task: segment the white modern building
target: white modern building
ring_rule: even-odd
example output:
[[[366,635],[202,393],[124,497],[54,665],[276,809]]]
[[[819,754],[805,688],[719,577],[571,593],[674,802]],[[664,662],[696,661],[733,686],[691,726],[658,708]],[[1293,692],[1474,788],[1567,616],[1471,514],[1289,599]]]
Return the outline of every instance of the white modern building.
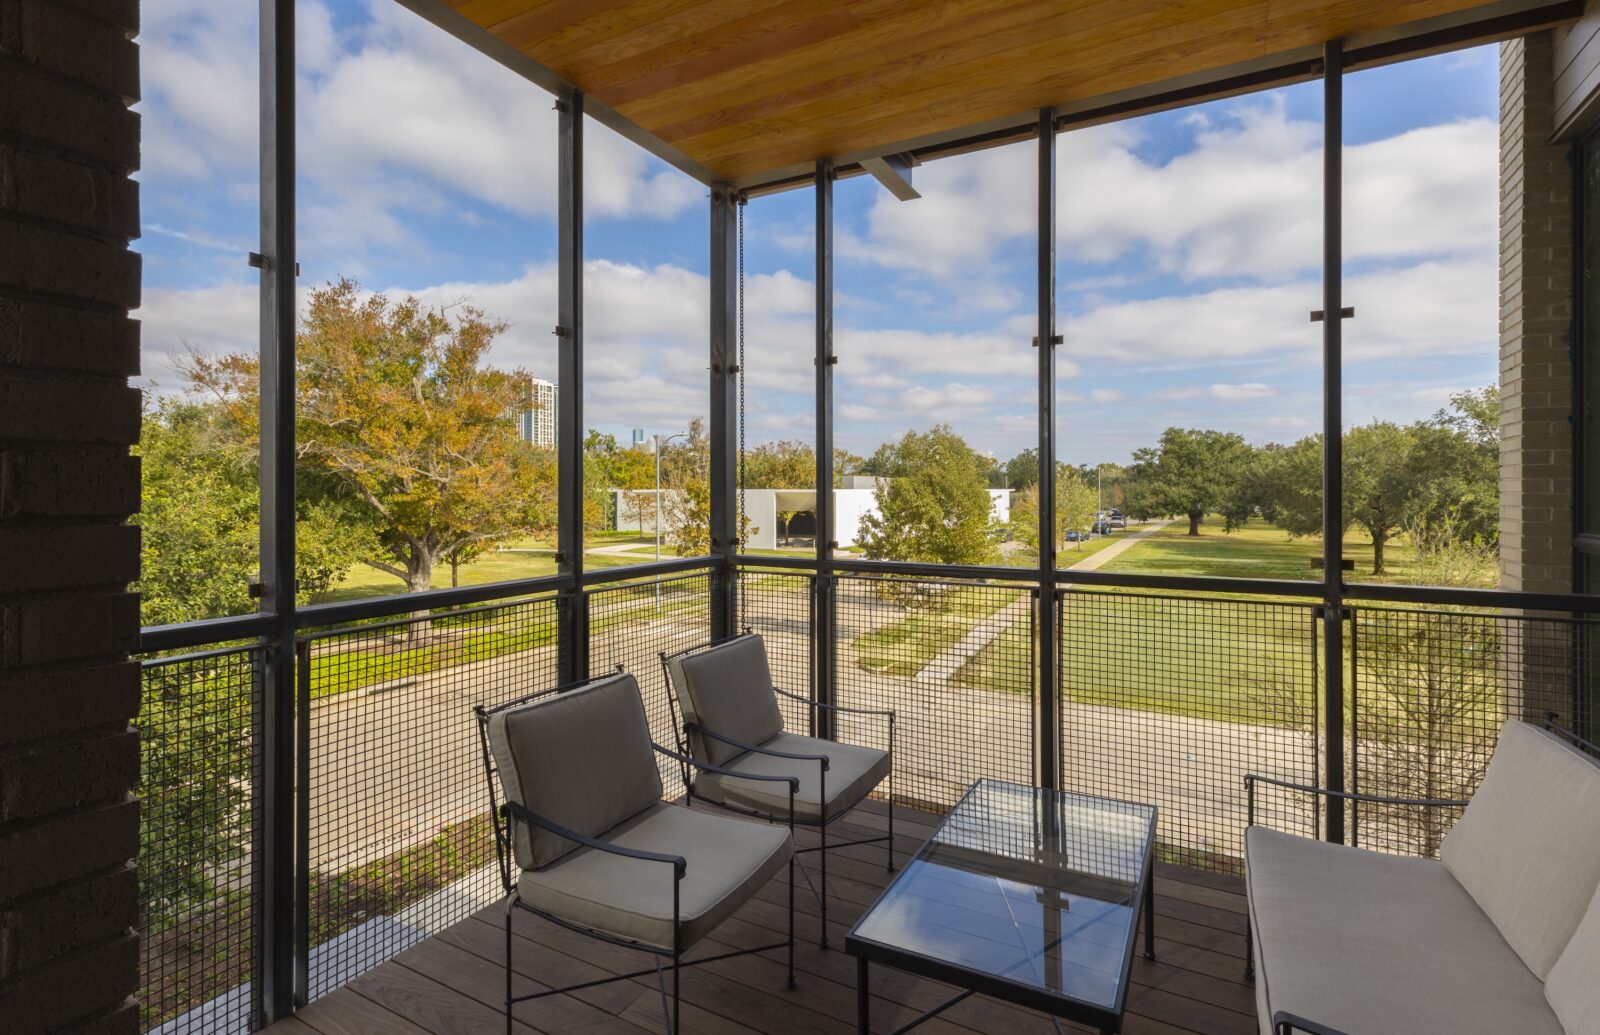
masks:
[[[814,536],[817,493],[816,489],[744,489],[742,493],[745,511],[754,530],[747,547],[758,549],[774,549],[783,544],[783,530],[777,515],[784,512],[793,515],[788,524],[789,536]],[[837,543],[842,549],[855,546],[864,516],[875,512],[875,478],[858,476],[845,478],[845,487],[833,489]],[[632,490],[615,489],[614,500],[617,529],[651,534],[654,529],[654,508],[647,501],[654,496],[654,489]],[[992,520],[1002,524],[1010,521],[1011,489],[990,489]],[[671,510],[675,490],[662,490],[663,524]]]
[[[531,379],[527,403],[519,416],[519,434],[523,441],[544,448],[555,449],[558,423],[558,396],[556,383],[541,379]]]

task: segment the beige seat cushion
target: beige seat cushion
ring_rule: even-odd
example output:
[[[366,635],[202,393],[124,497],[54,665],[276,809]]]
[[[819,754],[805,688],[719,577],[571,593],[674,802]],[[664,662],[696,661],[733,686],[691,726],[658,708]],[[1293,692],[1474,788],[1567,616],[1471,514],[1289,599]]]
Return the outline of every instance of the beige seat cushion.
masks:
[[[1546,997],[1569,1035],[1600,1035],[1600,891],[1597,891],[1575,932],[1562,953],[1550,970],[1545,987]]]
[[[1470,1032],[1563,1035],[1563,1029],[1545,998],[1542,983],[1524,964],[1472,898],[1439,862],[1370,852],[1253,827],[1246,834],[1247,887],[1258,962],[1256,979],[1262,1032],[1269,1032],[1271,1014],[1283,1010],[1352,1035],[1460,1035]]]
[[[605,840],[624,847],[683,856],[688,864],[680,889],[679,950],[687,950],[743,904],[790,859],[793,847],[786,828],[659,802],[606,833]],[[523,872],[518,893],[527,904],[583,926],[651,946],[673,948],[673,867],[666,863],[632,859],[582,847],[543,869]]]
[[[762,638],[748,633],[674,660],[668,670],[676,678],[674,688],[686,722],[700,725],[723,736],[745,744],[760,745],[783,730],[783,722],[773,688]],[[691,736],[691,748],[696,758],[718,765],[740,754],[742,749],[712,739]]]
[[[813,825],[832,820],[854,807],[888,776],[891,758],[885,751],[784,733],[779,734],[760,746],[789,754],[824,755],[829,758],[824,799],[822,774],[818,762],[780,758],[749,751],[728,762],[726,767],[738,772],[760,775],[797,776],[800,781],[795,803],[796,820]],[[713,773],[699,774],[694,793],[707,799],[787,818],[789,801],[787,785],[771,781],[740,779]]]
[[[578,833],[594,837],[662,799],[662,787],[637,682],[632,675],[621,673],[489,715],[489,738],[504,793],[509,800]],[[576,848],[576,843],[526,823],[516,822],[513,846],[517,865],[525,870],[544,866]]]
[[[1600,767],[1556,736],[1520,721],[1506,723],[1481,787],[1441,846],[1440,859],[1496,925],[1529,968],[1543,980],[1572,936],[1600,881]]]

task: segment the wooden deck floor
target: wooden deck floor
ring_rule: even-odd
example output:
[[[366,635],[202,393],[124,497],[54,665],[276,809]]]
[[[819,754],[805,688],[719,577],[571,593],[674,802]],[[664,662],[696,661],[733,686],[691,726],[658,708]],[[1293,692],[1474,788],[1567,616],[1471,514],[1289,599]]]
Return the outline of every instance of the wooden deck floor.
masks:
[[[818,948],[816,902],[803,888],[798,897],[797,990],[785,991],[783,964],[777,953],[743,957],[682,971],[683,1028],[706,1033],[842,1033],[855,1031],[855,960],[842,951],[845,932],[886,882],[882,844],[830,852],[830,935],[834,949]],[[1243,981],[1245,915],[1242,884],[1238,879],[1162,864],[1156,872],[1157,956],[1154,962],[1136,958],[1124,1032],[1157,1034],[1252,1035],[1257,1031],[1252,988]],[[401,954],[269,1029],[274,1035],[344,1035],[389,1031],[403,1035],[462,1035],[503,1031],[503,931],[500,907],[491,907]],[[659,996],[652,976],[517,1005],[516,1032],[611,1032],[635,1035],[663,1030]],[[537,990],[540,984],[569,984],[650,966],[646,956],[570,933],[519,910],[516,917],[518,992]],[[992,1000],[973,996],[918,1029],[933,1035],[1053,1033],[1047,1017]],[[873,1030],[891,1031],[950,996],[950,988],[884,967],[873,967]],[[786,886],[782,875],[696,949],[695,956],[755,945],[782,937]],[[937,824],[937,816],[896,809],[896,850],[902,861],[914,852]],[[882,805],[867,804],[833,828],[841,839],[884,830]],[[801,831],[805,844],[815,843],[815,832]]]

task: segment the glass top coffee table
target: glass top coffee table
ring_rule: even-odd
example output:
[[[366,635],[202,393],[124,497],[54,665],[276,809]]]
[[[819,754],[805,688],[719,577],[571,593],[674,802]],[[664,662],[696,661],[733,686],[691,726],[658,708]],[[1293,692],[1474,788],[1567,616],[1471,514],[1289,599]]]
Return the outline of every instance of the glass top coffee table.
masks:
[[[869,1020],[869,964],[878,963],[952,984],[967,991],[895,1030],[903,1033],[976,992],[1112,1032],[1120,1032],[1140,913],[1144,914],[1144,955],[1154,959],[1153,903],[1150,886],[1156,807],[986,779],[973,783],[931,837],[848,933],[845,948],[858,959],[858,1030],[866,1034]]]

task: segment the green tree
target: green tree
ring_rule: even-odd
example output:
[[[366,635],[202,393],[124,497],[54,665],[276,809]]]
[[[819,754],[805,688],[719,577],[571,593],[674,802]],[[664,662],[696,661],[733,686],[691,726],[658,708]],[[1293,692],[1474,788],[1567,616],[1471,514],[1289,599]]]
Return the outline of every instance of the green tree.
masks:
[[[1008,460],[1003,466],[1007,486],[1017,493],[1037,485],[1039,480],[1039,470],[1037,448],[1030,447]]]
[[[1056,485],[1056,544],[1058,548],[1064,545],[1068,530],[1087,531],[1092,524],[1096,513],[1096,493],[1081,474],[1075,471],[1058,474]],[[1026,544],[1036,552],[1039,548],[1039,484],[1035,484],[1013,495],[1010,524],[1013,537]],[[1077,545],[1081,550],[1081,538]]]
[[[1163,434],[1158,446],[1136,449],[1129,493],[1129,507],[1140,516],[1182,515],[1189,519],[1188,535],[1197,536],[1205,514],[1220,511],[1230,499],[1242,466],[1249,458],[1249,447],[1240,435],[1212,430],[1169,427]]]
[[[248,587],[259,578],[259,490],[255,457],[231,448],[230,430],[219,405],[167,397],[146,401],[141,430],[142,502],[137,521],[141,529],[141,622],[145,625],[171,624],[246,613],[256,609]],[[338,583],[372,546],[372,532],[349,502],[321,491],[312,478],[304,476],[296,505],[296,577],[299,601],[309,603]]]
[[[989,464],[946,424],[922,433],[911,431],[898,441],[881,446],[868,461],[872,473],[886,480],[875,489],[876,512],[863,516],[858,540],[866,557],[948,564],[976,564],[989,562],[997,552],[988,535],[993,504],[986,485]]]
[[[613,513],[616,490],[653,490],[655,472],[654,455],[647,450],[620,447],[614,436],[591,429],[585,439],[584,452],[585,528],[592,531],[610,528],[614,520],[626,516]]]
[[[1343,492],[1345,524],[1354,523],[1363,527],[1371,538],[1373,550],[1373,574],[1382,575],[1385,571],[1384,547],[1415,512],[1430,474],[1419,451],[1420,429],[1375,420],[1370,424],[1348,430],[1344,436],[1343,463]]]
[[[845,477],[868,473],[862,470],[866,462],[863,458],[844,449],[835,446],[833,471],[835,488],[841,488]]]
[[[465,547],[487,548],[509,538],[549,531],[555,522],[554,466],[515,435],[515,414],[526,398],[526,375],[483,365],[495,338],[507,328],[471,306],[428,308],[412,297],[394,301],[382,295],[362,296],[356,282],[344,279],[312,292],[297,337],[297,433],[301,465],[356,501],[376,533],[377,548],[362,562],[400,578],[412,593],[430,588],[436,564]],[[222,400],[239,440],[252,446],[257,432],[258,358],[238,353],[216,360],[193,356],[186,370],[194,382]]]
[[[746,451],[743,461],[745,487],[765,489],[808,489],[816,484],[816,458],[814,450],[808,445],[795,441],[780,441],[760,445]]]

